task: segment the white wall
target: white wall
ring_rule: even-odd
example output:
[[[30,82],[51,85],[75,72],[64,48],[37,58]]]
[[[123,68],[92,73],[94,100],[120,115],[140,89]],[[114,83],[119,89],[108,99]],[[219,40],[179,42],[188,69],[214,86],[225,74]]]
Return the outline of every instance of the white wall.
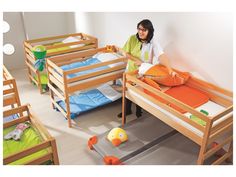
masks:
[[[75,13],[76,27],[77,32],[81,31],[98,37],[100,46],[103,46],[107,44],[115,44],[122,47],[130,35],[136,33],[136,26],[139,21],[145,18],[149,19],[153,22],[155,30],[155,34],[171,61],[172,66],[181,70],[197,72],[208,81],[228,89],[233,90],[233,16],[229,13],[167,13],[163,12],[153,13],[130,13],[98,13]]]

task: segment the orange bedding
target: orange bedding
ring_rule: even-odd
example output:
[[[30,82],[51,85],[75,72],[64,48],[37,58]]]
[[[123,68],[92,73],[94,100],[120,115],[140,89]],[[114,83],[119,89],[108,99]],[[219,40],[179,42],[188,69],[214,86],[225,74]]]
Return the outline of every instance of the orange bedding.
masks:
[[[185,85],[180,85],[182,86],[176,86],[169,89],[164,92],[165,93],[170,96],[188,105],[193,108],[199,107],[200,106],[205,103],[209,101],[209,97],[199,90],[189,87]],[[161,102],[168,105],[169,106],[178,111],[181,113],[186,113],[186,111],[167,101],[161,98],[147,90],[145,90],[143,91]]]

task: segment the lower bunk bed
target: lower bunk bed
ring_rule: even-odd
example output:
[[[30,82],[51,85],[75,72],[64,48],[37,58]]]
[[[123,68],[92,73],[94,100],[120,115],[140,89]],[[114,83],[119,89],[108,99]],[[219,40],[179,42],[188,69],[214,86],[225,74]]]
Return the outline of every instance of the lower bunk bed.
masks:
[[[115,51],[115,47],[111,46],[105,46],[107,47],[87,51],[78,53],[74,53],[61,56],[52,57],[47,60],[47,68],[49,77],[49,81],[48,86],[50,91],[50,95],[53,106],[53,108],[59,111],[67,118],[69,127],[72,127],[71,119],[73,119],[81,113],[112,102],[120,98],[121,98],[121,93],[115,88],[121,87],[120,79],[121,79],[126,66],[127,59],[123,56]]]
[[[30,105],[22,105],[24,106],[17,107],[3,112],[3,119],[10,116],[17,115],[21,115],[17,119],[6,122],[3,125],[3,137],[4,135],[3,144],[3,165],[40,165],[38,164],[46,165],[58,165],[59,163],[56,142],[55,140],[49,133],[35,115],[32,111]],[[20,137],[20,132],[23,126],[28,126],[23,132]]]
[[[197,164],[204,164],[205,160],[215,154],[224,147],[227,147],[227,151],[219,158],[211,164],[220,164],[224,161],[232,156],[233,150],[233,137],[232,133],[233,125],[233,111],[232,92],[191,76],[187,82],[179,89],[179,87],[174,87],[167,89],[160,90],[149,85],[139,78],[140,76],[136,73],[126,73],[123,77],[123,91],[122,112],[123,112],[122,123],[123,127],[126,123],[125,106],[126,98],[137,104],[147,111],[191,140],[200,146],[200,151],[198,157]],[[201,94],[203,98],[208,97],[208,99],[205,103],[194,108],[184,101],[185,94],[192,97],[187,102],[192,101]],[[173,94],[173,89],[184,90],[179,97]]]

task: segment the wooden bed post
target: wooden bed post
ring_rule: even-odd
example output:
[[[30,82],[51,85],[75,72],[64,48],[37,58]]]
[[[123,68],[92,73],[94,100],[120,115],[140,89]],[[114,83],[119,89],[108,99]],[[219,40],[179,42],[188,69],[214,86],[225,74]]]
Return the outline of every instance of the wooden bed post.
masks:
[[[126,109],[124,108],[126,108],[125,104],[126,106],[126,95],[125,97],[126,93],[126,73],[123,73],[123,82],[122,97],[122,125],[123,127],[126,122]]]
[[[37,70],[36,72],[38,80],[38,85],[40,92],[41,95],[43,93],[42,88],[41,80],[40,76],[40,72]]]
[[[71,121],[70,108],[70,103],[68,91],[68,86],[67,88],[68,83],[67,78],[67,74],[65,74],[64,70],[63,72],[64,87],[65,102],[66,106],[66,115],[68,123],[68,125],[71,129],[72,125]]]
[[[30,69],[28,65],[27,64],[28,61],[26,53],[26,49],[25,42],[23,43],[24,49],[25,58],[26,66],[28,71],[28,75],[30,83],[32,83],[32,81],[30,77],[32,74]]]
[[[59,165],[59,161],[57,149],[56,142],[54,138],[53,140],[51,140],[52,149],[53,157],[53,161],[54,165]]]
[[[206,127],[204,133],[202,141],[200,148],[200,150],[197,162],[198,165],[202,165],[203,164],[205,159],[204,160],[204,155],[207,149],[209,136],[210,136],[210,132],[213,122],[211,119],[210,121],[206,123]]]

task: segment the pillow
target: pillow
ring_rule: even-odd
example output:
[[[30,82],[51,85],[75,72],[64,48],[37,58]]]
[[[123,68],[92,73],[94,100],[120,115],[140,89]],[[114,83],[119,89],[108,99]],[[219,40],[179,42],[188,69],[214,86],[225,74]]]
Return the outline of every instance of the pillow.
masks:
[[[139,68],[139,74],[146,76],[150,76],[154,77],[151,79],[153,80],[160,84],[167,86],[176,86],[181,85],[185,83],[186,83],[190,76],[191,75],[187,72],[183,72],[177,71],[175,69],[175,72],[179,75],[174,77],[173,77],[168,73],[168,69],[164,66],[159,64],[157,65],[153,65],[146,63],[142,63],[140,67]]]

